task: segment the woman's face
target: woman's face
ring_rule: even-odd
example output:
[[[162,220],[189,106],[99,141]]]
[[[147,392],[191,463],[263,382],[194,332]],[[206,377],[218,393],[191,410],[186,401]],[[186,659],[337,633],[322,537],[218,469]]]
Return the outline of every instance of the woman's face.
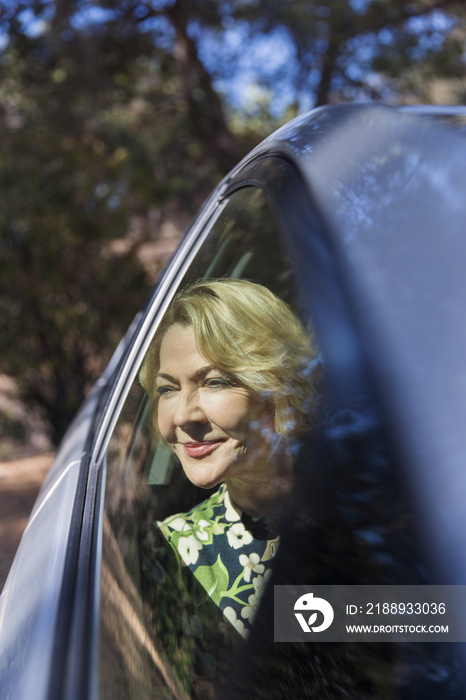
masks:
[[[161,435],[174,449],[189,480],[198,486],[209,488],[229,479],[254,480],[266,465],[271,449],[270,443],[273,438],[272,417],[269,407],[251,396],[250,391],[229,375],[213,366],[199,354],[192,327],[175,324],[168,329],[162,341],[160,351],[160,364],[156,384],[159,395],[158,412],[158,428]]]

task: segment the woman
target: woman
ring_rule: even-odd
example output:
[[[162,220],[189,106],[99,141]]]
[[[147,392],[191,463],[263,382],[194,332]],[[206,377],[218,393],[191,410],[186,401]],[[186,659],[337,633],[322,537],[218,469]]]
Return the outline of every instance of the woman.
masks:
[[[278,519],[293,486],[293,455],[299,436],[314,418],[317,392],[316,346],[290,307],[263,286],[243,280],[220,279],[197,282],[176,296],[149,351],[141,373],[141,382],[151,398],[151,424],[177,456],[188,479],[196,485],[205,488],[220,487],[211,497],[187,513],[173,516],[158,524],[163,535],[236,630],[244,635],[251,624],[279,542]]]

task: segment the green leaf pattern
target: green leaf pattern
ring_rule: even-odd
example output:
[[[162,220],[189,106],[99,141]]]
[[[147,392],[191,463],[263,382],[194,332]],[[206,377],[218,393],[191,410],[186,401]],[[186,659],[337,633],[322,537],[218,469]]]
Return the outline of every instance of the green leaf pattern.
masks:
[[[271,574],[272,563],[279,546],[278,524],[276,519],[266,518],[255,519],[243,513],[231,502],[225,483],[212,496],[186,513],[173,515],[158,524],[161,532],[179,557],[183,565],[187,566],[215,604],[221,609],[225,617],[241,635],[247,636],[255,616],[267,581]]]

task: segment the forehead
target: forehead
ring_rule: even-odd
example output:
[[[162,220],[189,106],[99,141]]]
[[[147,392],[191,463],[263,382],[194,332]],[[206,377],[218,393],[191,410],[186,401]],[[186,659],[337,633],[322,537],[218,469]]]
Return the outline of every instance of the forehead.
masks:
[[[160,370],[163,371],[167,367],[181,363],[185,366],[189,364],[196,363],[206,364],[205,360],[201,355],[198,349],[193,328],[192,326],[184,326],[180,324],[174,324],[168,328],[162,340],[160,347]]]

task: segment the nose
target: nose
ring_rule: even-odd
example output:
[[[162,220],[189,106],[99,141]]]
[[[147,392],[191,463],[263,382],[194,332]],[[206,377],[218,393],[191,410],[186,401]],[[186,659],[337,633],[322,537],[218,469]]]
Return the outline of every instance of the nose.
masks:
[[[184,428],[194,423],[205,423],[207,420],[200,404],[198,392],[197,390],[181,390],[178,395],[173,417],[173,422],[176,427]]]

